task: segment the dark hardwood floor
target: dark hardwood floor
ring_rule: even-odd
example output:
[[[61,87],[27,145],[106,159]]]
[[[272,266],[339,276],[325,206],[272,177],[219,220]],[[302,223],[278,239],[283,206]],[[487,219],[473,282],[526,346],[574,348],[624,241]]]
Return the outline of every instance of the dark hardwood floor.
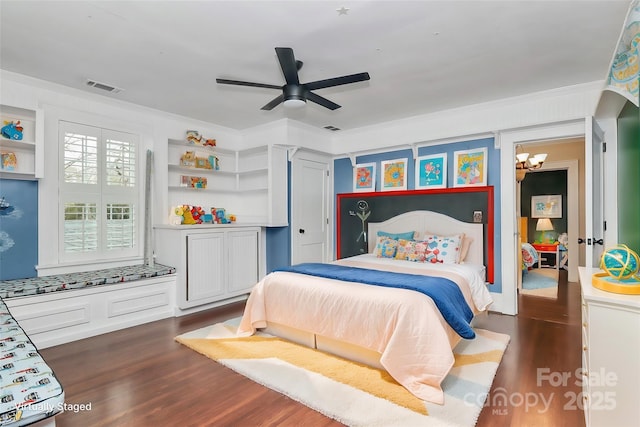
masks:
[[[58,427],[124,426],[336,426],[340,424],[280,394],[255,383],[173,341],[176,335],[240,315],[244,304],[240,303],[184,317],[167,319],[42,350],[42,354],[65,388],[67,404],[90,404],[90,410],[68,411],[56,417]],[[579,284],[567,283],[566,272],[561,276],[558,300],[527,296],[519,296],[520,314],[516,317],[491,313],[478,319],[476,326],[511,335],[511,341],[499,368],[485,407],[478,421],[477,426],[584,426],[583,413],[572,399],[580,393],[575,374],[581,363],[580,297]],[[554,387],[550,384],[562,374],[569,377],[565,384]]]
[[[520,294],[518,298],[519,313],[516,317],[492,313],[478,318],[474,326],[511,335],[511,340],[499,367],[486,403],[476,425],[484,427],[514,426],[557,427],[562,426],[585,427],[584,413],[582,409],[580,376],[582,359],[580,287],[578,283],[567,282],[567,271],[560,270],[557,299],[553,299]]]

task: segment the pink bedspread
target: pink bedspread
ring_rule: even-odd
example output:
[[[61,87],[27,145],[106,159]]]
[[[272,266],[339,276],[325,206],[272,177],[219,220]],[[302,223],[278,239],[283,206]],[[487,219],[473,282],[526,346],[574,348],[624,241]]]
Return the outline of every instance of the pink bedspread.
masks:
[[[276,272],[268,275],[254,287],[248,301],[237,333],[244,336],[253,334],[257,329],[266,327],[268,322],[283,324],[312,333],[351,343],[381,353],[380,362],[390,375],[415,395],[424,400],[440,404],[444,403],[444,395],[440,385],[454,363],[452,348],[459,338],[449,327],[430,298],[420,293],[409,290],[388,288],[314,277],[295,273]],[[484,310],[488,304],[476,304],[471,297],[473,292],[464,276],[447,271],[441,274],[457,282],[473,311]],[[418,274],[409,262],[400,261],[393,266],[395,271],[403,270],[402,263],[408,263],[406,273]],[[362,261],[341,260],[341,264],[362,267]],[[438,275],[438,270],[429,270],[431,275]],[[371,268],[386,269],[378,264]],[[485,299],[490,297],[487,290]]]

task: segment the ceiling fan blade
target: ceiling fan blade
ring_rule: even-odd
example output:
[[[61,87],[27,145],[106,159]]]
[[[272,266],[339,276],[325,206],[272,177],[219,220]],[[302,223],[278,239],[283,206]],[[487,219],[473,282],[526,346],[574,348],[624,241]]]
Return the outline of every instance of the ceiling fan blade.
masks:
[[[287,84],[299,85],[299,80],[297,71],[298,69],[298,64],[295,59],[292,48],[275,47],[275,49]]]
[[[261,110],[267,110],[267,111],[271,110],[278,105],[284,101],[284,94],[282,94],[277,97],[261,108]]]
[[[264,88],[275,89],[282,89],[282,86],[278,86],[274,85],[258,83],[233,80],[223,79],[218,79],[217,77],[216,82],[219,84],[225,84],[234,85],[247,86]]]
[[[341,108],[341,106],[325,98],[311,92],[306,92],[305,95],[306,99],[327,108],[331,110],[335,110],[339,108]]]
[[[362,81],[366,81],[370,79],[369,73],[365,72],[364,73],[360,73],[344,76],[328,79],[311,82],[304,85],[308,90],[313,90],[341,85],[354,83]]]

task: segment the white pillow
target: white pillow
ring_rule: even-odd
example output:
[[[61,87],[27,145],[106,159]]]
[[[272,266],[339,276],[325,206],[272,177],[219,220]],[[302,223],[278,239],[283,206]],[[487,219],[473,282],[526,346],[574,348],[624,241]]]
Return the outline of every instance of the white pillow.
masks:
[[[461,246],[460,251],[460,257],[458,263],[463,263],[468,253],[470,246],[474,239],[465,235],[463,237]]]
[[[459,263],[461,256],[462,241],[464,237],[464,233],[451,236],[439,236],[437,235],[425,236],[424,240],[426,243],[425,258],[425,262],[455,264]]]

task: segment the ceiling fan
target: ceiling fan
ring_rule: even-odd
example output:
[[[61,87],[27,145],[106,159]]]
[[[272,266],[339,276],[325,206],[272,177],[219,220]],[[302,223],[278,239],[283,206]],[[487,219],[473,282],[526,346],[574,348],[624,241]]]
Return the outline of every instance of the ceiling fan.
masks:
[[[299,83],[298,71],[302,68],[303,62],[295,60],[292,48],[280,47],[275,47],[276,53],[285,78],[286,84],[282,86],[217,78],[216,82],[220,84],[225,84],[247,86],[282,90],[282,94],[271,101],[261,108],[263,110],[271,110],[282,102],[285,107],[300,107],[305,105],[307,100],[315,103],[332,110],[340,108],[341,106],[310,91],[314,90],[369,80],[370,76],[366,72],[316,81],[303,84]]]

